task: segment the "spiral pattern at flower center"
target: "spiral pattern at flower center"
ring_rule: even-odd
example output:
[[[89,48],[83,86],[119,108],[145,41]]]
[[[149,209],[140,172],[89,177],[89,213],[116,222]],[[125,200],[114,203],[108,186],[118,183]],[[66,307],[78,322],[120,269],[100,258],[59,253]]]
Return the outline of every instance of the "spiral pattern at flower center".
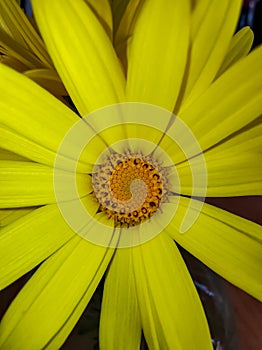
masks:
[[[166,192],[165,187],[165,180],[157,163],[153,165],[149,158],[138,155],[134,156],[126,155],[111,155],[104,164],[99,166],[99,170],[93,175],[93,186],[96,198],[99,203],[99,211],[106,213],[109,219],[113,219],[115,226],[123,226],[128,227],[137,225],[144,221],[149,219],[158,210],[161,201]]]

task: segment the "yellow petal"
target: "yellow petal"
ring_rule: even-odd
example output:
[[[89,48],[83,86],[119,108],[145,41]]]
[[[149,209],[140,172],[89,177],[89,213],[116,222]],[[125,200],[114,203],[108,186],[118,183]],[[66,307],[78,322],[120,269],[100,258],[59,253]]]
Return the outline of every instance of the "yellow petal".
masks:
[[[211,340],[205,315],[199,298],[185,264],[174,242],[163,233],[151,241],[133,249],[133,262],[139,305],[141,312],[142,323],[144,334],[150,349],[176,349],[180,348],[189,349],[212,349]]]
[[[59,349],[74,326],[86,306],[99,282],[113,254],[113,250],[111,250],[93,245],[77,236],[44,262],[18,295],[3,318],[0,329],[0,345],[1,349]]]
[[[13,57],[9,56],[5,56],[8,55],[8,51],[7,53],[3,48],[0,48],[0,54],[1,52],[0,58],[0,62],[14,69],[19,72],[22,72],[26,70],[27,68],[27,66],[22,63],[17,59]]]
[[[35,210],[25,215],[9,225],[6,226],[0,230],[0,279],[0,289],[4,288],[29,271],[40,263],[70,239],[75,234],[66,223],[62,217],[56,205],[48,205]]]
[[[84,115],[93,110],[104,106],[110,104],[124,101],[124,90],[125,82],[123,73],[109,37],[91,9],[84,0],[64,1],[55,1],[49,0],[45,1],[37,0],[32,1],[36,19],[47,46],[50,54],[66,88],[81,115]],[[64,36],[70,27],[70,35],[66,37]]]
[[[130,0],[126,5],[126,1],[118,0],[113,2],[112,6],[113,10],[113,16],[115,11],[116,11],[114,19],[116,23],[115,23],[114,44],[115,49],[121,61],[126,73],[127,67],[127,47],[129,38],[133,35],[134,25],[136,20],[136,16],[139,12],[143,2],[142,0]],[[120,17],[123,11],[124,11],[122,19]]]
[[[76,131],[74,138],[83,139],[86,145],[84,150],[89,162],[94,164],[98,162],[99,157],[106,148],[120,152],[126,151],[128,149],[135,149],[131,146],[136,146],[135,152],[143,150],[144,154],[152,152],[153,148],[157,145],[163,136],[172,114],[161,108],[152,105],[139,103],[125,103],[121,104],[116,104],[100,109],[81,120],[80,129]],[[97,134],[87,141],[86,130],[88,124]],[[163,149],[173,141],[170,138],[166,137],[161,143]],[[145,150],[145,142],[143,145],[144,140],[148,141],[148,146]],[[70,147],[72,148],[71,143],[68,142]],[[150,151],[148,149],[150,144]]]
[[[35,142],[19,134],[15,131],[4,127],[0,124],[1,138],[1,145],[10,155],[10,151],[22,155],[19,159],[16,156],[15,160],[21,160],[28,161],[31,159],[37,162],[51,166],[53,166],[54,161],[57,156],[55,152],[49,149],[44,146],[37,144],[38,140]],[[72,142],[70,145],[66,145],[63,150],[68,152],[63,154],[59,153],[59,169],[72,170],[76,165],[78,153],[74,149],[74,145]],[[91,171],[92,167],[92,164],[88,163],[89,157],[87,152],[83,152],[81,156],[81,161],[77,165],[77,171],[86,173]],[[85,129],[87,133],[91,131],[85,127]],[[29,158],[27,159],[23,159],[23,156]],[[36,130],[38,130],[38,126],[36,126]],[[74,143],[76,140],[74,138]]]
[[[0,181],[3,184],[0,189],[0,207],[3,208],[20,207],[35,206],[53,203],[56,202],[56,197],[54,192],[53,175],[53,169],[44,165],[28,162],[4,161],[0,161]],[[60,183],[59,191],[62,191],[63,200],[70,200],[75,199],[70,196],[70,191],[68,191],[68,184],[76,181],[78,188],[78,194],[81,197],[91,192],[91,179],[89,175],[77,174],[76,178],[73,174],[57,170],[56,175],[59,179]]]
[[[262,155],[261,151],[262,137],[262,124],[260,123],[255,127],[245,132],[241,133],[234,138],[222,143],[205,153],[205,157],[208,174],[208,181],[207,196],[215,197],[226,196],[262,195]]]
[[[172,111],[175,105],[181,85],[185,67],[188,49],[189,35],[189,11],[190,1],[186,0],[182,2],[178,0],[171,0],[165,1],[164,7],[161,1],[155,0],[143,2],[143,5],[138,13],[134,27],[133,33],[129,40],[128,47],[127,99],[130,101],[139,101],[158,105]]]
[[[220,76],[222,74],[231,66],[240,59],[248,54],[251,49],[253,43],[254,37],[253,31],[248,27],[245,27],[240,30],[232,37],[228,51],[217,74],[216,78]]]
[[[33,69],[35,70],[31,70],[24,72],[25,75],[36,82],[57,97],[60,97],[68,95],[68,94],[63,85],[59,77],[55,71],[54,70],[46,69]]]
[[[261,152],[262,138],[262,117],[259,117],[253,122],[241,129],[237,132],[233,134],[205,152],[207,156],[211,153],[217,153],[222,154],[223,152],[227,152],[231,154],[237,154],[246,152],[257,153]]]
[[[99,330],[100,334],[99,341],[101,350],[109,350],[122,349],[131,350],[140,349],[141,334],[142,324],[141,326],[140,312],[138,305],[132,260],[132,254],[131,249],[127,248],[128,249],[118,249],[116,252],[108,270],[104,287],[102,307]]]
[[[33,69],[37,67],[44,67],[44,64],[31,52],[25,48],[6,33],[2,30],[0,28],[0,43],[2,48],[1,51],[11,57],[17,60],[28,69]]]
[[[101,1],[93,0],[85,0],[86,2],[90,7],[103,26],[105,30],[108,34],[110,39],[112,39],[113,33],[113,22],[111,8],[108,0],[99,0]]]
[[[0,104],[1,112],[0,116],[1,138],[1,147],[39,162],[39,161],[52,166],[59,146],[68,131],[79,119],[76,114],[59,101],[52,95],[25,76],[16,72],[10,68],[4,65],[0,65],[0,73],[1,77],[0,84]],[[69,155],[62,155],[66,158],[65,161],[70,163]],[[70,149],[74,149],[73,143]]]
[[[0,160],[5,160],[22,161],[29,161],[29,160],[15,153],[0,148]]]
[[[55,154],[51,151],[43,146],[40,145],[24,136],[20,135],[15,131],[4,127],[0,124],[1,140],[1,147],[5,148],[7,152],[15,153],[21,155],[21,158],[25,157],[34,161],[52,166],[55,158]]]
[[[35,209],[36,208],[29,208],[8,209],[0,209],[0,227],[3,227],[8,225],[13,222],[29,213]]]
[[[208,176],[208,184],[206,196],[213,197],[239,196],[250,195],[257,195],[262,194],[262,156],[261,152],[262,136],[262,124],[258,120],[258,123],[249,127],[245,128],[235,135],[218,144],[217,146],[213,147],[204,153],[205,163],[201,157],[197,156],[188,162],[181,163],[176,167],[181,183],[181,193],[191,196],[192,188],[194,189],[194,195],[203,197],[203,183],[195,181],[196,179],[201,179],[207,172]],[[194,175],[194,182],[193,184],[192,173]]]
[[[258,195],[262,195],[262,153],[253,154],[255,153],[231,154],[228,152],[217,154],[215,152],[211,152],[205,157],[206,163],[206,168],[203,168],[203,163],[201,159],[195,158],[195,161],[191,161],[191,166],[187,163],[178,166],[177,169],[181,183],[181,193],[185,195],[191,195],[192,191],[192,186],[194,186],[194,195],[202,197],[203,191],[203,187],[198,187],[192,183],[191,167],[194,163],[194,176],[200,178],[206,173],[206,169],[207,167],[208,183],[206,197],[224,197],[237,196]]]
[[[174,218],[167,229],[170,235],[182,246],[213,270],[232,283],[262,301],[262,277],[261,273],[262,265],[262,230],[261,226],[252,222],[218,208],[205,204],[197,220],[191,228],[184,234],[180,234],[180,225],[183,218],[188,207],[189,199],[181,197],[178,209]],[[189,209],[190,211],[195,209]]]
[[[196,3],[196,7],[193,14],[192,20],[191,47],[185,86],[185,90],[183,98],[183,104],[189,105],[207,88],[214,78],[222,62],[227,51],[228,47],[236,26],[241,6],[241,0],[234,0],[230,1],[220,0],[215,0],[211,1],[205,0],[201,0]]]
[[[5,31],[7,35],[22,48],[29,52],[39,60],[40,66],[42,62],[42,64],[48,67],[52,67],[52,63],[50,58],[47,52],[43,42],[39,35],[30,22],[20,7],[16,3],[14,0],[1,0],[0,5],[0,24],[2,31]]]
[[[256,49],[246,57],[236,63],[214,82],[205,93],[187,108],[179,113],[179,117],[185,121],[190,127],[195,136],[204,150],[214,145],[223,139],[244,127],[261,115],[262,85],[262,71],[260,65],[262,58],[262,47]]]
[[[21,207],[36,206],[55,202],[55,197],[53,189],[53,173],[52,168],[46,167],[42,165],[29,162],[1,161],[0,164],[0,180],[2,184],[0,191],[0,207],[4,208]]]
[[[121,21],[122,17],[124,14],[127,7],[132,0],[131,1],[127,0],[111,0],[111,4],[113,17],[114,27],[114,31],[116,32],[118,28]]]

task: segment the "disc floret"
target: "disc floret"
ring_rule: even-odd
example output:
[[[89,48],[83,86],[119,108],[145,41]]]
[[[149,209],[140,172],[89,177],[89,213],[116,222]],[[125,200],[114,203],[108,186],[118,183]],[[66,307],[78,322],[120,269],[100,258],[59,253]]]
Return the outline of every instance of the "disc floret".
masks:
[[[128,227],[138,225],[143,222],[150,219],[160,207],[162,201],[167,195],[167,181],[166,170],[150,155],[144,156],[141,152],[137,153],[127,152],[123,154],[115,153],[108,155],[103,163],[96,167],[96,171],[92,174],[94,193],[99,205],[99,211],[106,213],[109,219],[114,220],[115,227]]]

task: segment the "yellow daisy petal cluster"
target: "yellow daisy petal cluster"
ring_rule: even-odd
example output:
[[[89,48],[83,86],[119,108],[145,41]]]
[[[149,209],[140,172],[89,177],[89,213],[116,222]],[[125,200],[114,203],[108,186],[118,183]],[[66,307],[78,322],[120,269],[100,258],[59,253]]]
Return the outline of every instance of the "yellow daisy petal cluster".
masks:
[[[234,34],[241,6],[241,0],[166,0],[131,0],[127,2],[102,0],[32,0],[34,16],[45,45],[14,1],[0,0],[1,13],[0,42],[5,64],[0,64],[0,180],[3,185],[0,189],[0,288],[4,288],[35,267],[42,263],[11,304],[0,324],[0,349],[55,350],[60,348],[79,319],[103,276],[105,280],[100,325],[99,343],[102,350],[140,349],[142,330],[149,349],[212,349],[211,337],[203,308],[189,273],[177,247],[176,242],[224,278],[262,301],[262,228],[257,224],[205,203],[205,197],[222,197],[262,195],[261,147],[262,47],[250,51],[254,34],[247,27]],[[32,70],[40,70],[46,78],[53,64],[74,104],[69,107],[29,78]],[[29,68],[30,74],[20,74]]]
[[[62,100],[63,96],[68,95],[59,77],[56,72],[51,59],[47,51],[44,43],[37,30],[36,25],[32,19],[29,19],[18,5],[19,1],[0,0],[0,62],[5,64],[24,74]]]

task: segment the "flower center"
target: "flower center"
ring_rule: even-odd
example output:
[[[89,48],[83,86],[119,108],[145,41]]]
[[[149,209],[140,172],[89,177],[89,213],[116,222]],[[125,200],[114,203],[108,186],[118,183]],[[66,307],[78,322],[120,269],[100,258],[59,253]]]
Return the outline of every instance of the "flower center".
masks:
[[[93,186],[96,199],[99,203],[99,211],[106,213],[109,219],[113,219],[115,226],[123,226],[128,227],[137,225],[144,221],[149,219],[158,210],[161,201],[166,194],[166,180],[163,171],[156,161],[149,156],[144,157],[140,154],[133,155],[127,154],[114,154],[107,157],[107,160],[101,165],[99,165],[97,170],[93,175]]]

